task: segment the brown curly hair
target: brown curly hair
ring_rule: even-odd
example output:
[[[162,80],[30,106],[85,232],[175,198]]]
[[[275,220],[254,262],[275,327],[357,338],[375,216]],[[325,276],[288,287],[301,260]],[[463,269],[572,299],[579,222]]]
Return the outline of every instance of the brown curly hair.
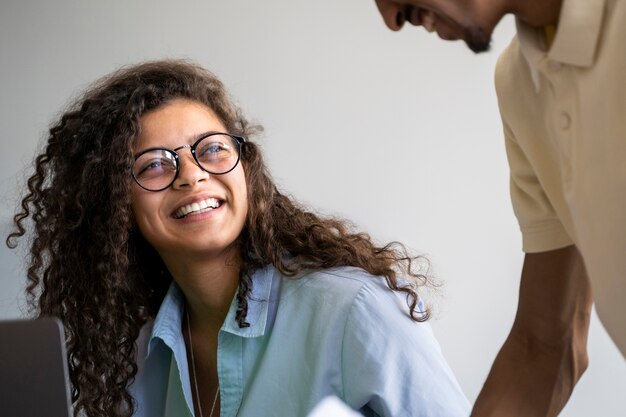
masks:
[[[13,249],[17,239],[25,234],[29,217],[33,226],[29,260],[27,293],[30,306],[38,316],[58,316],[65,325],[75,415],[82,413],[91,417],[132,415],[135,405],[128,389],[136,374],[136,340],[143,325],[155,316],[172,279],[157,253],[143,238],[136,228],[130,202],[132,144],[139,133],[139,121],[142,115],[177,98],[185,98],[205,104],[216,113],[230,133],[248,137],[261,129],[249,124],[229,98],[222,83],[212,74],[196,64],[185,61],[166,60],[145,63],[121,69],[97,82],[65,112],[58,122],[51,127],[45,148],[35,159],[35,172],[27,181],[28,190],[14,219],[14,229],[5,242]],[[411,317],[418,322],[428,320],[428,312],[417,311],[417,286],[426,284],[428,280],[415,262],[421,258],[410,256],[402,245],[394,242],[383,247],[376,246],[367,234],[353,232],[344,220],[321,217],[305,209],[277,189],[268,172],[259,149],[253,142],[247,141],[241,150],[249,198],[248,218],[240,237],[241,272],[237,297],[239,307],[237,317],[240,326],[246,326],[247,301],[253,284],[251,275],[259,268],[272,264],[285,276],[293,277],[305,269],[320,269],[347,265],[359,267],[374,275],[384,277],[390,289],[406,294]],[[411,279],[411,283],[397,279],[397,272]]]

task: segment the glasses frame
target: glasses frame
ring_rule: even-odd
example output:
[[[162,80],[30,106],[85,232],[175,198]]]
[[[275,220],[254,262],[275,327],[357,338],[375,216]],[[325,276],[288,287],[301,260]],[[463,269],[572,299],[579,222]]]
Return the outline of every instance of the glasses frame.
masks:
[[[144,154],[156,150],[161,150],[170,152],[174,157],[176,168],[175,174],[171,182],[163,188],[157,189],[152,189],[144,187],[135,175],[134,171],[131,167],[131,175],[137,185],[143,189],[153,192],[159,192],[168,188],[174,183],[178,176],[180,169],[180,157],[178,151],[185,148],[189,148],[196,164],[199,168],[208,173],[214,175],[222,175],[231,172],[239,163],[241,159],[242,147],[246,141],[245,137],[223,132],[210,132],[200,136],[193,144],[185,144],[173,149],[165,147],[152,147],[144,150],[135,156],[133,164]],[[210,136],[214,136],[216,135],[223,135],[228,136],[235,140],[237,147],[237,160],[231,169],[223,172],[212,172],[205,168],[199,161],[196,154],[196,149],[199,143]]]

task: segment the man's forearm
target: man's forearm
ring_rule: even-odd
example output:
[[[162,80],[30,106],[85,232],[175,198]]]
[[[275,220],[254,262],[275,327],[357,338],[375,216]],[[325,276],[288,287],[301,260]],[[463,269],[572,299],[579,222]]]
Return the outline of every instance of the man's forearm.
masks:
[[[587,364],[586,350],[577,348],[575,343],[565,343],[561,346],[547,346],[518,337],[511,334],[498,354],[484,386],[476,402],[472,413],[472,417],[503,416],[557,416],[567,402],[576,383],[586,368]]]
[[[575,246],[526,257],[523,271],[518,311],[512,330],[497,357],[474,407],[472,417],[503,416],[535,416],[540,417],[557,416],[567,401],[576,383],[586,368],[588,363],[586,348],[591,306],[591,291],[582,261]]]

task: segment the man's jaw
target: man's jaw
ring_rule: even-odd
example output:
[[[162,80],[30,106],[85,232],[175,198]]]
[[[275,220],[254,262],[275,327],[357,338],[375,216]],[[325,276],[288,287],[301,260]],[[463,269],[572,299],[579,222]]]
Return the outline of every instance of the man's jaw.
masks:
[[[474,27],[470,28],[466,28],[464,31],[464,39],[467,45],[473,52],[478,53],[486,52],[490,50],[491,44],[491,36],[485,32],[482,28],[478,27]]]

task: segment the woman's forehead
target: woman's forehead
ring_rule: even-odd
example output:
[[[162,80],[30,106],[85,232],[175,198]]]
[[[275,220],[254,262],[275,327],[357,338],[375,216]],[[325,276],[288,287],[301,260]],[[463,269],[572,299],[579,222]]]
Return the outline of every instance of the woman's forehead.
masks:
[[[144,114],[139,121],[140,133],[134,144],[135,149],[141,149],[155,146],[176,147],[185,144],[192,144],[199,135],[210,131],[221,132],[227,131],[224,124],[212,109],[202,103],[185,99],[176,99]]]

